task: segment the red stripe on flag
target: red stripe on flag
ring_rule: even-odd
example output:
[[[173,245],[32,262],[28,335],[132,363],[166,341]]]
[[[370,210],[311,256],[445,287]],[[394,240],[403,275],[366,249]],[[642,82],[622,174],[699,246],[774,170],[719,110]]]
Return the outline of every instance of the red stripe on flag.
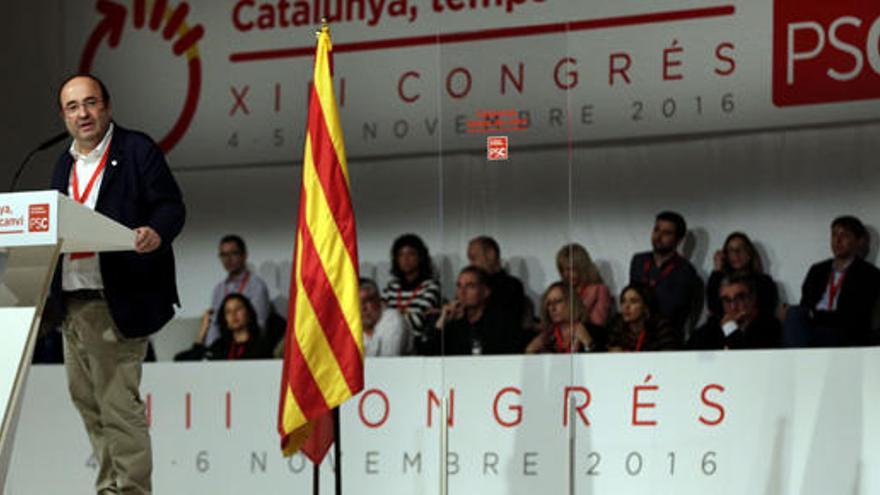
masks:
[[[289,344],[291,353],[288,372],[292,380],[289,387],[305,417],[311,420],[328,411],[329,407],[325,400],[323,395],[308,366],[297,340],[293,338]]]
[[[317,93],[312,85],[309,109],[309,116],[308,129],[311,139],[312,147],[312,155],[316,170],[329,205],[353,262],[357,265],[357,250],[355,224],[347,181],[343,172],[325,120],[320,100]]]
[[[302,262],[303,286],[331,348],[338,361],[351,393],[355,394],[363,387],[362,364],[359,349],[346,320],[340,303],[324,269],[310,233],[304,225],[300,227],[302,243]]]

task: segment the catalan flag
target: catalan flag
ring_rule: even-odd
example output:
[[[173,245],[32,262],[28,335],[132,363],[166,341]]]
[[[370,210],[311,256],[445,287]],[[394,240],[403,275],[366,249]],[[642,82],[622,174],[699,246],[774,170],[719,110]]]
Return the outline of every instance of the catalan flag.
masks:
[[[289,455],[301,449],[314,462],[319,462],[332,442],[332,429],[328,442],[325,426],[329,424],[328,413],[363,389],[363,340],[358,288],[358,263],[355,226],[344,145],[332,81],[331,42],[328,28],[324,26],[318,37],[312,85],[310,89],[300,201],[290,290],[289,315],[282,376],[278,427],[284,454]],[[324,438],[317,446],[313,443],[318,435]],[[317,427],[316,436],[308,437]]]

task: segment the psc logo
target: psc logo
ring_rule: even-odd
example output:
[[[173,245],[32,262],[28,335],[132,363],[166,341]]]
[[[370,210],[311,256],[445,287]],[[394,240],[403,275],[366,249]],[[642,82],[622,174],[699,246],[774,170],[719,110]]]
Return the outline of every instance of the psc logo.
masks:
[[[774,17],[773,101],[776,106],[785,106],[880,98],[880,2],[859,0],[775,0]]]
[[[202,81],[201,62],[197,44],[204,35],[204,28],[199,24],[190,27],[185,21],[190,8],[186,2],[182,2],[175,8],[170,7],[167,0],[154,0],[150,2],[151,10],[147,11],[147,0],[133,0],[131,27],[137,30],[146,28],[161,35],[165,40],[172,42],[171,53],[174,57],[184,57],[187,63],[188,77],[187,94],[182,108],[173,126],[159,141],[159,145],[163,151],[167,152],[176,145],[186,132],[194,116],[197,107]],[[127,24],[128,10],[126,6],[110,0],[97,0],[96,9],[103,17],[90,35],[83,51],[79,66],[80,72],[90,72],[98,49],[105,37],[109,47],[114,50],[119,44]]]
[[[28,232],[49,232],[49,204],[43,204],[33,204],[28,206]]]

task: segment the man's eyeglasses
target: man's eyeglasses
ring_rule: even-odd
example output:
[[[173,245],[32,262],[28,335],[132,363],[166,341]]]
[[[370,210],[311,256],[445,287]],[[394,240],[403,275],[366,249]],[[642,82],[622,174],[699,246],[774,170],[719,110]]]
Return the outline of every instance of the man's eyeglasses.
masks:
[[[218,253],[218,257],[220,258],[237,257],[242,255],[242,251],[222,251]]]
[[[741,293],[731,297],[722,297],[721,302],[728,305],[739,304],[747,302],[749,299],[749,293]]]
[[[70,102],[64,106],[64,112],[68,115],[77,115],[81,109],[85,109],[86,111],[90,111],[96,108],[103,103],[102,99],[94,97],[89,97],[80,102]]]

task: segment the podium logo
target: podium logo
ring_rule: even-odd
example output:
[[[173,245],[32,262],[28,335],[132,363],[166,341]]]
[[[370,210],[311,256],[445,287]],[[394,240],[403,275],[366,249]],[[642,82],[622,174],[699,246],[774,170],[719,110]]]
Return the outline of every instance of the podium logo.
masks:
[[[183,59],[186,63],[188,71],[187,95],[176,121],[158,143],[161,149],[166,153],[176,145],[185,134],[194,116],[198,103],[202,79],[201,62],[197,43],[205,34],[204,28],[199,24],[191,26],[185,21],[191,7],[185,1],[175,7],[166,0],[133,0],[131,23],[127,22],[130,13],[125,6],[110,0],[98,0],[96,6],[97,10],[103,17],[91,34],[83,51],[80,63],[80,72],[91,72],[99,48],[106,37],[108,47],[112,50],[118,47],[126,28],[138,30],[148,29],[160,36],[171,44],[170,56],[176,59]]]
[[[880,98],[880,2],[859,0],[774,0],[774,38],[773,101],[776,106],[785,106]]]
[[[28,232],[49,232],[49,204],[33,204],[28,206]]]

